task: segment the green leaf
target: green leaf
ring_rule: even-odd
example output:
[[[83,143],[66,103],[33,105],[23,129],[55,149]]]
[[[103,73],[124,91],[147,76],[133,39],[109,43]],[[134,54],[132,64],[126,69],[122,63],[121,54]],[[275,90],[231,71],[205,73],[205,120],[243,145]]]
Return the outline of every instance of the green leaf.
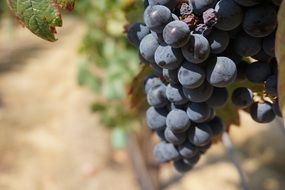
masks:
[[[283,1],[280,7],[278,17],[278,28],[276,36],[276,53],[278,64],[278,94],[280,107],[283,114],[284,116],[285,112],[285,66],[285,24],[284,20],[285,16],[285,1]]]
[[[32,32],[43,39],[53,42],[56,41],[55,35],[56,31],[56,27],[62,27],[62,21],[61,17],[57,3],[51,0],[8,0],[9,7],[15,15],[20,21],[25,26]],[[61,0],[61,6],[67,5],[63,2],[68,0]]]

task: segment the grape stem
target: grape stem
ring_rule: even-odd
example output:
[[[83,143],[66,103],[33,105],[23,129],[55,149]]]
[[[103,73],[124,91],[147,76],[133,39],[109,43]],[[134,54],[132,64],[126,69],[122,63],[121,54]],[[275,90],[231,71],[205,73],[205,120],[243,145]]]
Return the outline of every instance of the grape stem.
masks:
[[[240,178],[241,190],[249,190],[248,183],[246,179],[245,174],[237,158],[233,144],[231,139],[228,133],[224,133],[222,137],[222,141],[231,160],[238,173]]]

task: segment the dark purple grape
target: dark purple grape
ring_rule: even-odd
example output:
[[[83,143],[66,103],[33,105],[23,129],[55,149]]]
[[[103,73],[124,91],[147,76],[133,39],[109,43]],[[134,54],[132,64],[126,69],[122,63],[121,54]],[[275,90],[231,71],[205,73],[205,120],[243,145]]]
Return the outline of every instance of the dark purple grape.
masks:
[[[152,74],[152,75],[147,76],[145,80],[144,81],[144,90],[146,94],[148,93],[149,89],[151,89],[153,87],[158,86],[163,84],[161,80],[159,79],[157,75]]]
[[[190,30],[188,26],[185,22],[177,20],[171,22],[166,25],[163,31],[163,38],[166,43],[172,47],[177,48],[178,48],[182,47],[188,43],[190,36]]]
[[[159,44],[156,37],[151,34],[149,34],[143,38],[140,44],[139,49],[140,55],[148,62],[154,63],[155,62],[154,57],[156,49],[159,47]]]
[[[190,103],[187,109],[187,114],[191,121],[193,121],[195,123],[204,123],[209,117],[211,113],[211,108],[205,103]]]
[[[217,137],[222,135],[225,130],[225,125],[221,118],[220,117],[217,117],[213,118],[210,122],[209,120],[208,124],[210,127],[214,137]]]
[[[177,149],[173,144],[169,143],[162,142],[158,144],[157,144],[154,149],[154,154],[156,159],[161,163],[170,161],[174,160],[178,160],[180,157],[179,153]]]
[[[208,57],[210,53],[210,48],[208,40],[203,36],[199,34],[192,34],[188,43],[188,44],[183,47],[182,48],[182,52],[186,60],[192,63],[194,63],[196,64],[204,62]]]
[[[198,124],[197,126],[193,127],[190,128],[188,132],[188,138],[190,142],[194,145],[198,147],[202,147],[206,145],[211,142],[213,134],[212,133],[210,126],[208,124],[202,123],[204,124]]]
[[[162,5],[167,7],[171,10],[173,10],[175,7],[178,1],[176,0],[148,0],[150,6],[151,5]]]
[[[147,101],[150,106],[153,106],[158,108],[160,107],[164,107],[168,104],[168,100],[166,96],[166,87],[163,83],[162,85],[155,86],[149,89],[149,90],[147,94]]]
[[[192,158],[198,154],[198,149],[187,140],[188,141],[186,141],[178,147],[179,152],[182,157],[185,158]]]
[[[253,104],[253,92],[248,88],[243,87],[239,87],[234,90],[232,94],[232,101],[234,105],[240,108],[246,108]]]
[[[193,165],[187,164],[183,159],[179,159],[179,160],[173,162],[173,164],[177,172],[181,173],[185,173],[189,171],[193,168]]]
[[[234,1],[242,6],[247,7],[251,7],[259,4],[262,3],[263,0],[236,0]]]
[[[160,108],[150,107],[146,112],[146,119],[148,127],[153,130],[160,130],[165,129],[166,125],[166,118],[169,112],[167,108]]]
[[[182,53],[180,49],[176,49],[171,47],[172,46],[165,45],[167,46],[158,46],[158,47],[155,52],[155,56],[154,56],[156,64],[165,69],[177,69],[181,64],[184,59]]]
[[[211,86],[206,80],[202,85],[194,89],[184,88],[183,89],[184,94],[188,100],[192,101],[193,102],[199,103],[207,101],[211,96],[213,92],[213,86]]]
[[[271,68],[270,64],[269,64],[265,62],[258,61],[247,65],[246,74],[248,80],[255,83],[262,83],[270,76],[271,72]]]
[[[262,47],[262,42],[260,38],[257,38],[250,36],[244,32],[240,32],[237,37],[234,41],[234,48],[238,55],[245,57],[250,56],[256,55],[261,49]]]
[[[238,27],[242,22],[243,16],[243,12],[241,7],[236,3],[232,0],[220,0],[216,5],[215,9],[217,13],[218,19],[218,21],[216,25],[214,26],[221,30],[228,31],[232,30]]]
[[[268,102],[256,102],[251,106],[250,111],[251,116],[256,122],[261,123],[268,123],[274,120],[275,116],[275,114],[272,108],[272,104],[271,104]]]
[[[144,14],[144,20],[149,29],[155,32],[162,33],[163,30],[166,24],[173,20],[171,11],[166,7],[161,5],[155,5],[153,6],[149,6],[145,9]]]
[[[166,120],[166,124],[169,129],[175,133],[179,133],[184,132],[188,130],[191,124],[191,123],[186,112],[183,110],[175,109],[171,111],[170,111],[168,115],[167,116]]]
[[[275,57],[275,42],[276,38],[275,36],[275,32],[272,33],[272,34],[268,36],[263,39],[263,49],[266,54],[272,57]]]
[[[150,33],[150,31],[146,25],[142,23],[136,23],[132,25],[128,28],[128,31],[127,36],[129,41],[137,48],[138,48],[141,41],[144,37]]]
[[[178,84],[168,84],[168,86],[166,88],[166,96],[169,101],[177,105],[179,105],[187,103],[188,99],[185,96],[183,92],[182,86]]]
[[[179,145],[183,143],[185,142],[183,141],[185,141],[187,137],[187,133],[184,132],[178,133],[173,132],[170,128],[167,127],[164,132],[164,134],[166,141],[175,145]]]
[[[210,44],[211,52],[211,53],[216,54],[222,53],[227,47],[229,43],[230,39],[228,33],[228,32],[223,31],[216,29],[215,30],[211,30],[213,31],[207,37],[208,40]]]
[[[207,79],[210,84],[216,87],[225,87],[232,83],[236,78],[237,74],[237,69],[235,63],[230,59],[226,57],[217,57],[209,60],[207,68]]]
[[[277,15],[276,11],[274,7],[267,4],[263,5],[261,5],[251,8],[246,11],[243,23],[243,28],[246,33],[253,37],[263,37],[267,36],[272,33],[275,29],[277,25]]]
[[[216,0],[192,0],[188,2],[190,3],[190,5],[192,8],[194,13],[198,14],[202,14],[205,11],[210,8],[213,8],[215,4],[218,1]]]
[[[272,75],[268,77],[265,83],[265,89],[267,93],[271,96],[275,97],[278,96],[277,88],[278,86],[277,87],[277,82],[278,80],[277,75]]]
[[[205,80],[205,73],[203,68],[198,65],[185,61],[180,68],[178,74],[178,79],[180,83],[181,83],[183,87],[191,89],[196,88],[202,85],[202,84]]]

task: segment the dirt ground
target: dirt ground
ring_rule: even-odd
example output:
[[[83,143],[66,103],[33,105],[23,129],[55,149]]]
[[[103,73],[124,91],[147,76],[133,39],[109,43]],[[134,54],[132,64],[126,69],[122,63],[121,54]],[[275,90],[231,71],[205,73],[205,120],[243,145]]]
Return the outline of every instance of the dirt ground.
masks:
[[[19,27],[11,34],[1,30],[0,45],[0,162],[0,190],[135,190],[139,189],[129,161],[122,153],[121,161],[114,161],[112,149],[110,142],[110,132],[100,125],[98,116],[90,112],[90,105],[96,96],[86,88],[78,86],[76,79],[78,64],[80,57],[77,52],[80,42],[85,30],[81,23],[73,19],[65,19],[65,28],[59,31],[59,41],[51,44],[36,38],[25,29]],[[245,171],[250,189],[255,190],[285,190],[285,136],[277,121],[269,125],[258,125],[251,120],[248,115],[242,113],[242,128],[234,128],[231,133],[237,150],[237,156]],[[172,169],[164,168],[161,173],[162,183],[166,190],[217,190],[221,189],[230,190],[240,190],[239,177],[222,144],[218,144],[211,149],[194,170],[185,175],[182,179],[169,180],[173,174],[177,175]]]

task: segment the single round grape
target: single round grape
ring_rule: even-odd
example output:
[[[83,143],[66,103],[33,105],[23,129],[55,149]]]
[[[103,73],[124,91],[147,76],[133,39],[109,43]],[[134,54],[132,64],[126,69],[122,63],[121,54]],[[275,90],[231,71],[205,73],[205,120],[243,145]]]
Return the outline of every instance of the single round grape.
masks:
[[[272,75],[268,77],[265,83],[265,89],[267,93],[271,96],[276,97],[278,96],[277,87],[277,75]]]
[[[144,81],[144,90],[146,94],[148,93],[149,89],[151,89],[153,87],[158,86],[163,84],[161,80],[162,79],[159,79],[157,75],[152,74],[148,76],[147,76]]]
[[[183,61],[184,59],[182,53],[180,49],[175,49],[170,46],[166,45],[168,46],[158,46],[158,47],[155,52],[155,56],[154,56],[156,64],[165,69],[175,69],[179,67]]]
[[[178,147],[178,148],[180,155],[184,158],[192,158],[198,154],[198,149],[188,141],[185,141],[185,142]]]
[[[193,165],[188,164],[182,159],[179,160],[175,161],[174,160],[173,164],[177,172],[181,173],[185,173],[189,171],[193,168]]]
[[[153,130],[160,130],[165,129],[166,125],[166,118],[169,112],[167,108],[160,108],[150,107],[146,112],[146,119],[148,127]]]
[[[159,44],[157,40],[152,34],[147,34],[142,40],[140,44],[139,49],[140,55],[148,62],[150,62],[155,63],[154,56],[156,50],[159,46]]]
[[[211,86],[206,80],[202,85],[194,89],[184,88],[183,89],[184,94],[188,100],[192,101],[193,102],[199,103],[207,101],[211,96],[213,92],[213,86]]]
[[[206,145],[211,142],[213,134],[212,133],[211,129],[209,125],[205,123],[201,124],[197,124],[197,126],[193,127],[190,128],[188,132],[188,138],[190,142],[194,145],[198,147],[201,147]]]
[[[210,59],[208,64],[207,71],[207,79],[210,84],[216,87],[225,87],[232,83],[236,78],[237,74],[237,69],[235,63],[230,59],[229,58],[220,56],[221,57],[218,57]]]
[[[192,63],[194,63],[198,64],[204,62],[208,57],[210,53],[210,46],[208,40],[203,36],[199,34],[192,34],[188,43],[183,47],[182,48],[182,52],[186,60]]]
[[[208,124],[210,127],[214,137],[217,137],[222,135],[225,130],[225,125],[220,117],[214,117],[210,122],[209,120]]]
[[[239,87],[234,90],[232,94],[232,101],[234,105],[240,108],[246,108],[250,106],[253,102],[253,91],[252,93],[251,89],[243,87]]]
[[[242,6],[247,7],[251,7],[259,4],[263,1],[261,0],[236,0],[234,1]]]
[[[206,103],[211,107],[220,107],[225,105],[227,101],[228,97],[228,92],[226,88],[221,88],[215,87],[213,92],[211,96],[207,101]]]
[[[163,69],[163,76],[164,78],[168,83],[175,84],[179,83],[178,76],[178,69],[172,69],[174,70],[167,69]]]
[[[190,103],[187,109],[187,114],[190,120],[196,123],[202,123],[206,121],[209,117],[211,113],[211,110],[209,106],[205,103]]]
[[[243,22],[243,28],[246,33],[253,37],[263,37],[267,36],[272,33],[275,29],[277,25],[277,15],[276,11],[274,7],[267,4],[265,5],[261,5],[251,8],[246,11],[245,16]]]
[[[173,144],[169,143],[162,142],[158,144],[154,147],[154,155],[157,160],[162,163],[174,160],[178,160],[180,157],[179,153],[175,146]]]
[[[260,38],[255,38],[251,36],[250,36],[244,32],[240,32],[237,37],[234,41],[234,48],[238,55],[246,57],[255,55],[261,50],[262,46],[262,42]]]
[[[177,48],[178,48],[182,47],[188,43],[190,36],[190,30],[188,26],[185,22],[177,20],[174,20],[166,25],[163,31],[163,38],[166,43],[172,47]]]
[[[155,5],[153,6],[149,6],[145,9],[144,14],[144,20],[149,29],[155,32],[162,33],[163,30],[166,24],[173,20],[171,12],[167,7],[160,5]]]
[[[201,157],[201,154],[200,153],[195,156],[191,158],[184,158],[184,162],[189,165],[192,165],[193,166],[197,164]],[[200,149],[201,147],[205,147],[203,146],[197,148]],[[205,145],[206,146],[209,144]]]
[[[271,73],[271,69],[270,64],[264,62],[258,61],[247,65],[246,72],[247,79],[252,82],[257,83],[262,83],[269,77]]]
[[[191,89],[196,88],[202,85],[202,84],[205,80],[206,76],[205,75],[204,69],[198,65],[185,61],[180,68],[178,74],[178,79],[180,83],[181,83],[183,87]]]
[[[177,105],[179,105],[187,103],[188,99],[185,96],[183,92],[182,86],[177,84],[168,84],[166,88],[166,96],[169,101]]]
[[[236,3],[232,0],[221,0],[216,4],[215,8],[218,17],[218,21],[215,27],[221,30],[228,31],[232,30],[238,27],[242,22],[243,16],[243,12],[241,7]]]
[[[191,124],[191,123],[186,112],[183,110],[175,109],[171,111],[170,111],[168,115],[167,116],[166,121],[166,125],[169,129],[175,133],[179,133],[184,132],[188,130]]]
[[[207,37],[208,40],[210,45],[211,51],[211,53],[216,54],[222,53],[227,47],[230,41],[230,38],[228,32],[223,31],[216,29],[217,30],[213,30]]]
[[[129,41],[137,48],[138,48],[141,41],[144,37],[150,33],[150,31],[146,25],[142,23],[136,23],[132,25],[128,28],[128,31],[127,36]]]
[[[266,54],[272,57],[275,57],[275,32],[273,32],[273,33],[263,39],[263,49]]]
[[[275,116],[275,114],[272,108],[272,104],[271,104],[268,102],[257,102],[253,104],[250,109],[250,114],[253,119],[254,120],[259,123],[268,123],[274,120]]]
[[[190,0],[192,1],[188,1],[190,2],[190,6],[192,6],[193,10],[193,12],[197,14],[201,14],[205,11],[210,8],[213,8],[215,4],[218,1],[216,0]]]
[[[167,7],[171,10],[174,9],[177,3],[177,0],[148,0],[150,6],[151,5],[162,5]]]
[[[147,101],[150,106],[159,107],[164,107],[168,104],[168,100],[166,96],[166,87],[163,83],[162,85],[156,86],[155,86],[150,89],[149,90],[147,94]]]
[[[175,145],[179,145],[183,143],[185,142],[183,141],[185,141],[187,137],[187,133],[183,132],[181,133],[175,133],[170,129],[167,127],[164,132],[164,134],[166,141]]]

